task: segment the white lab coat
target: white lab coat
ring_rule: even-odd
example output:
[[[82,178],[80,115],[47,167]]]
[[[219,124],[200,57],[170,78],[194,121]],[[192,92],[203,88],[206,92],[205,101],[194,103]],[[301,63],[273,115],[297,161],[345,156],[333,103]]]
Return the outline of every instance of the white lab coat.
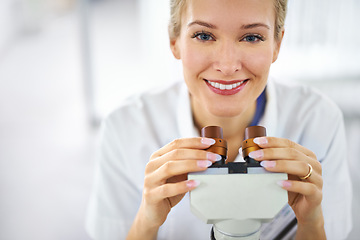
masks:
[[[120,107],[107,117],[102,126],[101,145],[99,151],[93,191],[89,205],[86,227],[89,234],[92,238],[100,240],[116,240],[124,239],[136,214],[141,201],[145,166],[151,154],[166,144],[177,138],[199,136],[194,126],[190,105],[189,96],[186,86],[182,81],[166,87],[143,93],[132,97],[125,101]],[[322,164],[324,185],[322,206],[325,220],[325,228],[328,239],[340,240],[346,238],[351,229],[351,184],[348,170],[345,138],[342,113],[332,102],[321,94],[307,87],[281,84],[269,79],[266,91],[267,97],[265,112],[259,124],[266,127],[268,136],[287,138],[300,144],[313,151]],[[206,225],[194,216],[190,211],[188,195],[181,202],[173,208],[166,221],[159,230],[158,239],[174,240],[181,239],[209,240],[210,225]]]

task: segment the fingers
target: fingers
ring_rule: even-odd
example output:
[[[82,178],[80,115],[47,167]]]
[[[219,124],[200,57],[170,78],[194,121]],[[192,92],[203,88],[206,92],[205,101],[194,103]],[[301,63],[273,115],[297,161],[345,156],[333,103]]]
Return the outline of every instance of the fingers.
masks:
[[[288,139],[272,137],[260,137],[254,139],[254,142],[259,145],[262,149],[250,153],[249,156],[255,160],[260,161],[260,165],[264,167],[267,170],[273,172],[280,172],[288,174],[288,180],[277,182],[284,189],[288,191],[289,203],[298,218],[303,214],[307,215],[307,213],[311,212],[321,204],[322,198],[322,188],[323,184],[322,173],[322,167],[315,154],[308,149]],[[300,179],[304,177],[307,179]]]
[[[148,201],[152,201],[155,202],[163,200],[163,199],[173,197],[181,194],[185,194],[185,193],[194,189],[200,184],[200,182],[196,180],[188,180],[184,181],[175,183],[169,183],[161,185],[155,188],[149,189],[148,191],[144,192],[144,196]]]
[[[210,147],[211,145],[215,144],[215,140],[210,138],[204,138],[199,137],[195,138],[187,138],[177,139],[173,141],[161,148],[152,155],[150,159],[152,159],[163,155],[173,150],[178,149],[205,149]]]
[[[152,172],[171,161],[193,160],[208,160],[212,162],[218,161],[222,158],[221,157],[220,155],[202,150],[192,149],[175,149],[168,152],[166,153],[161,156],[158,157],[149,162],[146,167],[146,173]]]
[[[322,175],[322,169],[321,164],[317,161],[316,156],[313,152],[302,146],[290,140],[281,138],[269,137],[262,137],[260,138],[255,138],[254,142],[264,149],[251,152],[249,156],[258,161],[269,160],[297,160],[302,161],[309,164],[313,167],[314,171]],[[305,176],[307,173],[308,165],[303,168],[306,174],[297,175],[300,177]]]
[[[269,160],[300,160],[305,162],[311,164],[315,171],[322,173],[321,172],[321,164],[317,161],[316,157],[311,157],[305,154],[297,149],[293,148],[266,148],[259,150],[251,152],[250,152],[249,156],[254,159],[258,161]]]
[[[288,174],[297,176],[299,178],[305,176],[309,173],[309,167],[307,163],[303,161],[283,160],[279,160],[275,161],[261,161],[260,164],[262,166],[267,170],[273,172],[286,173]],[[322,187],[323,182],[321,174],[315,171],[313,171],[311,175],[306,181],[310,181],[320,187]]]
[[[254,139],[254,142],[260,146],[262,148],[290,148],[295,149],[300,152],[301,152],[310,157],[316,158],[315,154],[311,151],[305,147],[290,140],[289,139],[272,137],[259,137]]]
[[[215,162],[221,159],[220,155],[205,151],[203,150],[208,148],[215,143],[215,140],[210,138],[202,138],[187,138],[177,139],[166,145],[157,151],[151,156],[150,160],[151,160],[146,168],[146,173],[154,171],[168,161],[175,160],[181,160],[185,159],[192,160],[209,160]]]
[[[167,215],[172,207],[176,205],[183,197],[185,193],[196,188],[199,184],[199,182],[194,180],[187,180],[187,173],[198,171],[202,171],[208,168],[213,162],[222,159],[219,155],[205,151],[205,150],[215,143],[215,139],[203,138],[188,138],[186,139],[178,139],[166,145],[154,153],[147,164],[145,169],[145,173],[143,193],[143,202],[146,206],[146,211],[155,219],[159,219],[160,226],[165,220]]]
[[[299,178],[306,176],[309,172],[309,163],[313,169],[311,176],[304,181],[315,183],[314,184],[319,187],[322,187],[322,168],[321,164],[317,160],[315,154],[306,148],[290,140],[282,138],[268,137],[261,137],[259,138],[255,138],[254,142],[264,149],[251,152],[249,156],[254,159],[261,162],[260,164],[267,170],[273,172],[281,172],[296,176],[300,180]]]
[[[145,169],[145,175],[144,188],[150,192],[154,193],[155,189],[161,189],[163,188],[168,192],[167,188],[170,186],[169,179],[174,182],[172,184],[178,183],[183,186],[182,190],[171,190],[176,195],[181,194],[181,191],[189,192],[189,188],[184,188],[185,185],[180,184],[182,181],[186,179],[186,173],[206,170],[212,163],[221,159],[220,155],[210,152],[204,151],[216,142],[214,139],[206,138],[184,138],[175,140],[161,148],[153,154]],[[173,186],[179,186],[177,185],[170,185]],[[168,195],[166,194],[161,196]]]
[[[209,166],[211,166],[213,162],[208,160],[183,160],[181,161],[169,161],[167,162],[150,174],[146,176],[147,184],[152,185],[159,185],[166,182],[166,180],[172,177],[180,175],[189,173],[190,172],[195,172],[202,171],[206,170]]]
[[[260,161],[260,165],[264,167],[267,170],[273,172],[281,172],[297,176],[300,178],[306,176],[309,172],[309,168],[308,164],[312,165],[313,171],[312,175],[307,180],[311,180],[315,183],[320,184],[321,182],[322,168],[320,163],[315,159],[311,158],[295,149],[287,148],[271,148],[255,151],[250,153],[249,156],[258,161]]]
[[[268,160],[289,159],[295,159],[304,158],[308,160],[311,160],[311,158],[300,151],[294,148],[267,148],[255,151],[249,153],[249,156],[257,160],[264,160],[264,159]]]
[[[291,192],[298,193],[304,196],[309,201],[315,204],[320,204],[322,200],[322,192],[321,188],[317,187],[315,184],[307,182],[299,181],[287,180],[283,180],[285,181],[279,181],[278,184],[284,189]]]

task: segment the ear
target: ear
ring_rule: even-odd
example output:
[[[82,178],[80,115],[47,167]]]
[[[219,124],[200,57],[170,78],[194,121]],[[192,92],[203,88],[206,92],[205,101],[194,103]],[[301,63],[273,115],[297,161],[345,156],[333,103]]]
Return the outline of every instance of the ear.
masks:
[[[273,55],[273,59],[272,63],[273,63],[277,60],[279,53],[280,49],[284,34],[284,28],[283,28],[280,34],[279,39],[276,39],[275,41],[275,45]]]
[[[170,47],[173,54],[176,59],[180,59],[181,58],[180,55],[180,50],[178,45],[180,40],[178,39],[180,38],[170,38]]]

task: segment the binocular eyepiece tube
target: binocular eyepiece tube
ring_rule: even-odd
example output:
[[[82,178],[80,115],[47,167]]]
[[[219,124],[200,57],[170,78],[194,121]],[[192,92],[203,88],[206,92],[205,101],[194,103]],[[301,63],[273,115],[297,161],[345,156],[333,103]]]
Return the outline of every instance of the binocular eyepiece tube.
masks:
[[[207,126],[201,129],[201,137],[213,138],[216,142],[206,150],[220,155],[222,157],[220,161],[215,162],[212,166],[217,166],[225,164],[227,157],[227,141],[223,137],[223,131],[221,127],[217,126]],[[244,160],[249,164],[253,166],[260,166],[259,162],[249,157],[249,153],[257,150],[261,149],[257,144],[253,142],[254,138],[266,136],[266,128],[261,126],[252,126],[245,129],[245,139],[242,143],[242,152]]]
[[[257,144],[252,141],[257,137],[261,137],[266,136],[266,128],[261,126],[250,126],[252,127],[247,127],[245,130],[245,139],[242,143],[242,152],[244,160],[249,164],[250,164],[255,167],[255,166],[259,166],[260,168],[260,163],[249,156],[249,153],[257,150],[261,149]]]
[[[221,127],[217,126],[208,126],[201,129],[201,137],[205,137],[214,139],[216,142],[206,150],[220,155],[222,158],[218,161],[212,164],[212,166],[217,166],[225,164],[227,157],[227,142],[223,137],[223,131]]]

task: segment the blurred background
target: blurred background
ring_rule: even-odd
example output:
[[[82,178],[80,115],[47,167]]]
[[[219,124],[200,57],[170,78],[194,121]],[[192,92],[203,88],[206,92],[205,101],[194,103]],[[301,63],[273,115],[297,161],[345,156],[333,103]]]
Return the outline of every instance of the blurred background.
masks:
[[[172,57],[169,47],[167,33],[168,11],[168,0],[0,0],[0,7],[0,240],[7,240],[64,240],[89,240],[83,228],[87,202],[91,190],[95,152],[100,121],[126,97],[136,92],[181,78],[181,65]],[[344,113],[349,149],[349,162],[354,192],[353,208],[354,228],[348,239],[358,239],[360,222],[360,175],[356,173],[360,166],[360,35],[359,26],[360,20],[360,0],[306,0],[298,1],[290,0],[285,37],[278,61],[272,66],[271,75],[282,81],[294,81],[313,86],[326,94],[340,106]]]

